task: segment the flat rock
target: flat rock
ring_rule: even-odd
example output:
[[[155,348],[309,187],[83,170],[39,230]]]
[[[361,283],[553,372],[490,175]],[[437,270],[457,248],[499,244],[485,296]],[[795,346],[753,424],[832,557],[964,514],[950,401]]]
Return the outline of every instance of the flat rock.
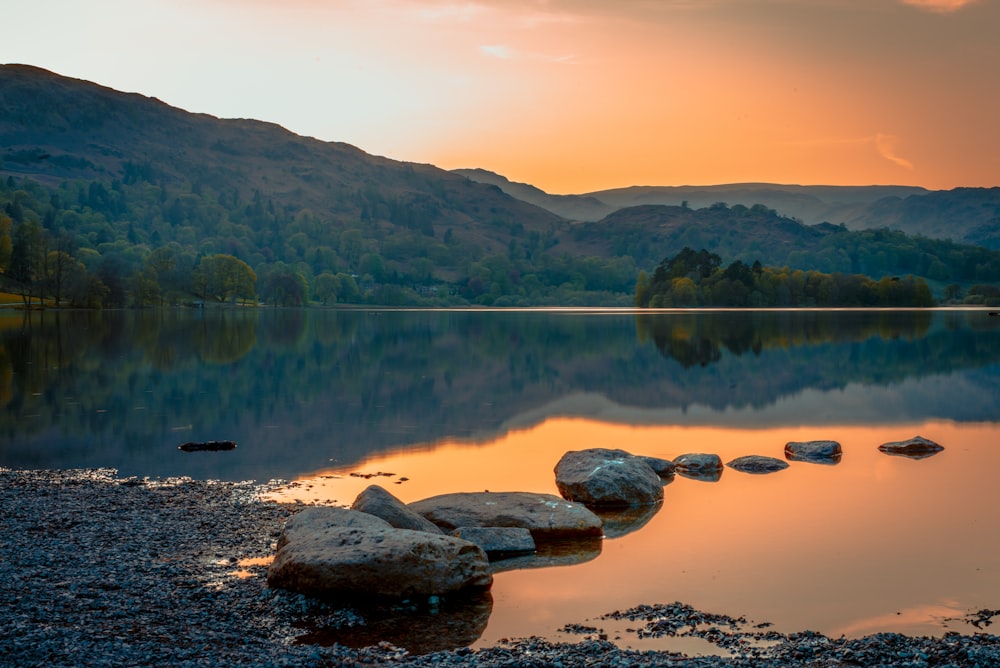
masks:
[[[425,531],[438,534],[442,533],[441,529],[425,518],[411,510],[401,501],[379,485],[371,485],[360,493],[350,507],[354,510],[370,514],[383,519],[395,528]]]
[[[388,522],[372,515],[345,508],[326,506],[314,506],[300,511],[287,520],[277,542],[278,551],[288,543],[317,536],[331,529],[338,529],[348,527],[371,528],[391,528]]]
[[[944,447],[935,442],[920,436],[915,437],[902,441],[884,443],[877,448],[887,454],[904,456],[917,459],[927,457],[942,451]]]
[[[749,455],[736,458],[725,464],[729,467],[739,471],[754,474],[763,474],[775,472],[788,468],[788,463],[782,460],[771,457],[756,455]]]
[[[448,532],[463,527],[522,527],[528,529],[536,542],[554,539],[602,535],[601,519],[582,504],[572,502],[550,494],[523,492],[469,492],[439,495],[409,504],[408,507]]]
[[[589,507],[625,507],[650,505],[663,500],[663,484],[659,476],[644,459],[618,449],[593,448],[579,451],[571,451],[564,454],[555,467],[556,485],[563,498],[581,503]]]
[[[842,456],[842,449],[839,442],[830,440],[817,440],[804,442],[788,442],[785,446],[785,455],[788,460],[795,461],[831,464],[839,462]]]
[[[402,599],[415,596],[443,595],[468,589],[486,589],[493,583],[488,560],[482,549],[473,543],[445,535],[390,527],[369,528],[353,527],[330,527],[313,536],[297,536],[282,547],[267,571],[268,586],[287,589],[312,596],[330,596]]]
[[[491,561],[502,559],[517,555],[530,554],[535,552],[536,546],[529,530],[522,527],[462,527],[453,531],[451,535],[476,544],[484,550]]]

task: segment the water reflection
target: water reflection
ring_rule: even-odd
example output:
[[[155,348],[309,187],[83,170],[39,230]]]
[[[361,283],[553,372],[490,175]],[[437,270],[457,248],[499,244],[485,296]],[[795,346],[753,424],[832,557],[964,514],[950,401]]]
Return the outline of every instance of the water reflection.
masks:
[[[185,475],[234,479],[291,478],[324,465],[353,463],[374,452],[453,438],[476,442],[556,416],[588,416],[632,424],[753,424],[893,421],[943,418],[964,421],[995,420],[1000,389],[1000,320],[979,311],[613,313],[233,310],[225,311],[61,312],[0,314],[0,465],[59,468],[110,465],[129,475]],[[236,452],[177,457],[180,442],[230,440],[240,444]]]

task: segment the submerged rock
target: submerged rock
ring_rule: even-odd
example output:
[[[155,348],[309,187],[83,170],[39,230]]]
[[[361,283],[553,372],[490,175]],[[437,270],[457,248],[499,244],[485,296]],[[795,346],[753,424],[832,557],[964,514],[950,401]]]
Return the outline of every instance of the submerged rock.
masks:
[[[901,441],[884,443],[877,448],[886,454],[903,456],[915,459],[922,459],[936,454],[944,449],[942,445],[920,436],[916,436],[907,440]]]
[[[749,455],[736,458],[727,463],[729,467],[742,472],[754,474],[763,474],[775,472],[788,468],[788,463],[782,460],[771,457],[756,455]]]
[[[555,467],[556,483],[560,493],[566,499],[582,503],[589,507],[622,507],[651,505],[663,499],[663,484],[659,476],[644,459],[619,449],[595,448],[565,453]]]
[[[534,553],[536,548],[535,543],[528,529],[521,527],[462,527],[453,531],[452,535],[480,546],[484,550],[491,561],[503,559],[513,556]]]
[[[400,500],[378,485],[371,485],[361,492],[350,507],[354,510],[370,514],[383,519],[395,528],[423,531],[440,534],[442,530],[436,525],[420,515],[412,511]]]
[[[803,442],[788,442],[785,446],[785,455],[788,460],[814,463],[833,464],[839,463],[842,456],[842,449],[840,443],[832,440],[818,440]]]
[[[638,530],[647,524],[663,506],[662,502],[641,506],[606,508],[595,509],[602,521],[604,537],[608,539],[618,538]]]
[[[477,545],[454,537],[396,528],[365,528],[355,527],[331,527],[314,536],[297,536],[282,547],[267,571],[268,586],[287,589],[312,596],[373,597],[399,599],[415,596],[443,595],[467,589],[486,589],[493,583],[486,554]]]
[[[561,538],[602,535],[601,519],[582,504],[572,502],[550,494],[523,492],[469,492],[439,495],[409,504],[408,507],[447,531],[465,527],[522,527],[528,529],[536,542]]]
[[[663,478],[671,478],[675,473],[675,466],[673,462],[669,460],[660,458],[645,456],[637,456],[649,465],[657,475]]]

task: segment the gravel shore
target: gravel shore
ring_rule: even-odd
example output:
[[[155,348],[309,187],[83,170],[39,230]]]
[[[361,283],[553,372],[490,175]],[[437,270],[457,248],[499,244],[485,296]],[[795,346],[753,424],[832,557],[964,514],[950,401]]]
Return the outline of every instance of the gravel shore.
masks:
[[[703,613],[679,603],[648,606],[608,613],[607,618],[634,620],[640,635],[679,634],[684,630],[707,639],[734,655],[730,657],[687,657],[679,654],[622,650],[585,627],[566,630],[581,635],[580,643],[554,643],[538,638],[515,639],[483,650],[461,649],[414,656],[386,642],[358,649],[300,643],[306,629],[344,627],[365,623],[360,614],[265,586],[266,566],[283,523],[297,508],[260,500],[267,487],[250,482],[237,483],[175,479],[118,478],[114,470],[31,471],[0,468],[0,666],[345,666],[790,666],[1000,666],[1000,637],[982,633],[934,638],[879,634],[858,639],[832,639],[809,631],[787,635],[747,627],[738,619]],[[986,627],[998,611],[982,611],[969,624]]]

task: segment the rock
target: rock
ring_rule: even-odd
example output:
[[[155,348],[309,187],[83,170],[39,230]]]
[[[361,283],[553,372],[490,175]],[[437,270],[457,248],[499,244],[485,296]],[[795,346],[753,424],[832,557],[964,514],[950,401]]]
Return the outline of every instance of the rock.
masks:
[[[673,462],[669,460],[654,457],[642,456],[637,456],[650,466],[656,474],[662,478],[669,478],[675,474],[675,466]]]
[[[819,440],[803,442],[787,442],[785,448],[785,455],[788,460],[814,463],[835,464],[839,462],[842,456],[842,451],[840,443],[832,440]]]
[[[884,443],[877,448],[886,454],[903,456],[915,459],[919,459],[931,456],[943,450],[943,446],[920,436],[916,436],[910,439],[902,441]]]
[[[322,506],[313,506],[297,513],[287,520],[277,542],[277,549],[280,550],[287,543],[305,539],[321,534],[332,528],[338,529],[348,527],[371,528],[392,528],[388,522],[372,515],[340,507]]]
[[[716,454],[688,453],[676,457],[673,461],[677,473],[687,478],[711,482],[718,481],[724,468],[720,457]]]
[[[491,563],[491,572],[496,573],[517,570],[537,569],[577,565],[596,559],[601,554],[604,542],[600,536],[589,536],[584,538],[552,540],[537,544],[535,553],[530,555],[518,556]]]
[[[377,485],[371,485],[361,492],[350,507],[354,510],[370,514],[383,519],[395,528],[425,531],[438,534],[442,533],[441,529],[425,518],[407,508],[405,504],[383,488]]]
[[[528,529],[521,527],[462,527],[453,531],[451,535],[476,544],[484,550],[491,561],[502,559],[517,555],[530,554],[535,552],[535,543]]]
[[[353,526],[328,528],[313,536],[296,536],[282,547],[267,571],[268,586],[287,589],[311,596],[330,596],[402,599],[415,596],[443,595],[468,589],[485,589],[491,585],[492,579],[486,554],[476,545],[454,537],[396,528],[367,528]]]
[[[782,460],[770,457],[755,455],[749,455],[747,456],[739,457],[727,463],[727,466],[740,471],[753,474],[764,474],[779,471],[788,468],[788,463]]]
[[[663,499],[663,486],[660,478],[646,461],[627,452],[615,449],[594,448],[580,451],[566,452],[555,466],[556,484],[563,498],[581,503],[589,507],[625,507],[651,505]]]
[[[600,518],[584,506],[550,494],[522,492],[474,492],[444,494],[411,503],[408,507],[447,531],[463,527],[520,527],[527,528],[536,542],[561,538],[588,536],[601,536],[602,530]]]

